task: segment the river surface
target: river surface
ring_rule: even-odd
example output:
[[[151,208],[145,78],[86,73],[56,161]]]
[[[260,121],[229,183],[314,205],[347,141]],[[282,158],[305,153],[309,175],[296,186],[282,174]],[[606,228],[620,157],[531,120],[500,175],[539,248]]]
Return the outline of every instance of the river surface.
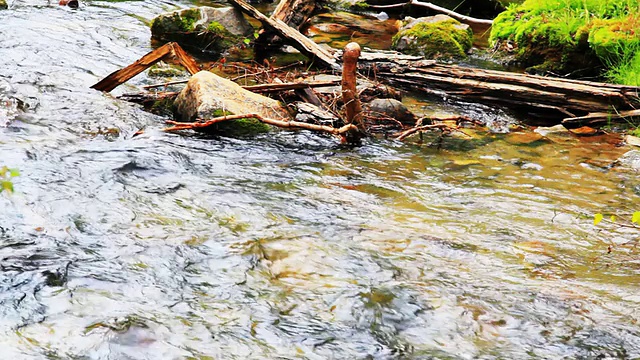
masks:
[[[17,1],[0,13],[0,165],[18,168],[22,174],[14,179],[15,194],[0,194],[0,346],[2,359],[622,359],[640,359],[640,254],[625,242],[637,239],[637,230],[593,223],[593,213],[619,213],[619,222],[630,223],[630,214],[639,208],[640,181],[636,176],[607,166],[629,148],[615,146],[611,137],[535,139],[529,134],[474,133],[472,138],[425,139],[424,143],[371,140],[356,149],[341,148],[334,139],[303,132],[276,131],[253,138],[210,137],[160,133],[164,118],[144,112],[140,107],[88,88],[99,79],[151,51],[147,19],[190,2],[138,1],[85,1],[77,11],[41,0]],[[437,111],[466,111],[481,118],[494,110],[438,103]],[[150,80],[143,73],[115,92],[135,91]],[[133,138],[132,133],[146,127],[146,134]]]

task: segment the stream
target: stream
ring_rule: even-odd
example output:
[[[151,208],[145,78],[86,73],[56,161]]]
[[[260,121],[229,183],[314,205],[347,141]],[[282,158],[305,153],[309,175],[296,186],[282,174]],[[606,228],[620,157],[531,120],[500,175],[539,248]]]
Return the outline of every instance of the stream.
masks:
[[[504,134],[468,129],[472,137],[458,136],[441,140],[426,138],[423,144],[372,138],[359,148],[341,148],[335,139],[303,131],[276,131],[248,139],[161,133],[164,119],[131,104],[88,88],[107,74],[129,64],[151,50],[148,21],[160,13],[194,4],[187,1],[82,1],[78,11],[41,0],[15,0],[0,15],[0,164],[21,172],[14,180],[15,193],[0,193],[0,346],[3,359],[608,359],[640,359],[640,252],[626,243],[638,239],[637,230],[609,224],[592,225],[594,213],[619,213],[619,222],[630,223],[631,213],[640,209],[640,178],[607,166],[631,148],[617,145],[616,136],[535,138],[528,132]],[[506,115],[478,105],[418,99],[409,104],[414,110],[462,113],[478,117]],[[136,92],[140,85],[155,82],[143,73],[113,93]],[[143,136],[131,136],[142,127],[147,130]]]

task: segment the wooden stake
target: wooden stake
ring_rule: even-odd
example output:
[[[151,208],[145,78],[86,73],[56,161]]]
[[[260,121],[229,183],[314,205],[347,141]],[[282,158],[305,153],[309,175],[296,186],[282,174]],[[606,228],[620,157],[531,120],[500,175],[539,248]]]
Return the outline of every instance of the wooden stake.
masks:
[[[357,43],[353,42],[346,45],[343,54],[342,88],[342,99],[345,106],[346,117],[345,122],[348,123],[354,123],[359,126],[362,126],[362,110],[356,87],[357,69],[357,62],[360,55],[360,47]]]

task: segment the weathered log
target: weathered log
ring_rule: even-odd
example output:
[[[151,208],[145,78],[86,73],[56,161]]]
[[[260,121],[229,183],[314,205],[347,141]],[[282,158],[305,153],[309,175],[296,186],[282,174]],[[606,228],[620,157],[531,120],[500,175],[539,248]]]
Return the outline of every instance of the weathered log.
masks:
[[[189,56],[177,43],[170,42],[150,52],[132,64],[122,69],[115,71],[91,87],[92,88],[100,91],[109,92],[117,87],[150,67],[156,63],[169,57],[175,57],[192,75],[200,71],[194,59]]]
[[[250,5],[242,0],[228,0],[235,6],[248,15],[261,22],[265,28],[276,33],[288,43],[292,46],[311,59],[316,60],[322,65],[334,69],[338,70],[340,67],[334,57],[326,50],[320,47],[314,42],[302,34],[297,30],[291,27],[279,19],[272,19],[266,16]]]
[[[530,114],[539,118],[552,116],[556,123],[568,117],[579,117],[592,113],[611,113],[629,111],[640,107],[640,87],[556,78],[489,70],[476,69],[450,65],[443,65],[432,62],[404,60],[396,61],[392,60],[374,61],[375,56],[368,55],[362,69],[362,73],[404,88],[457,97],[463,100],[500,105]]]

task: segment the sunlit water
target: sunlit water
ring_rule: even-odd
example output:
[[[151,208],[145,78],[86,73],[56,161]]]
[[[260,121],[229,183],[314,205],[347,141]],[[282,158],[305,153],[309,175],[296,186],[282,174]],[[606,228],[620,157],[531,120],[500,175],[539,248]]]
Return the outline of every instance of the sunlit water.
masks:
[[[154,1],[120,2],[84,2],[78,11],[34,1],[14,1],[10,10],[0,11],[0,86],[3,104],[0,133],[1,164],[21,169],[13,195],[0,195],[0,346],[3,359],[391,359],[507,359],[640,358],[640,265],[637,252],[622,243],[637,239],[637,230],[591,224],[596,212],[628,214],[638,209],[640,182],[635,175],[607,168],[607,164],[629,149],[608,145],[609,137],[528,141],[526,135],[474,134],[474,138],[426,139],[423,144],[376,140],[354,149],[342,149],[333,139],[302,132],[275,132],[250,139],[212,138],[159,133],[163,119],[142,111],[139,107],[88,89],[101,77],[132,62],[150,50],[147,20],[163,11],[189,4]],[[142,74],[117,91],[135,90],[134,85],[150,81]],[[132,134],[144,126],[147,134],[133,139]],[[25,102],[19,111],[15,98]]]

